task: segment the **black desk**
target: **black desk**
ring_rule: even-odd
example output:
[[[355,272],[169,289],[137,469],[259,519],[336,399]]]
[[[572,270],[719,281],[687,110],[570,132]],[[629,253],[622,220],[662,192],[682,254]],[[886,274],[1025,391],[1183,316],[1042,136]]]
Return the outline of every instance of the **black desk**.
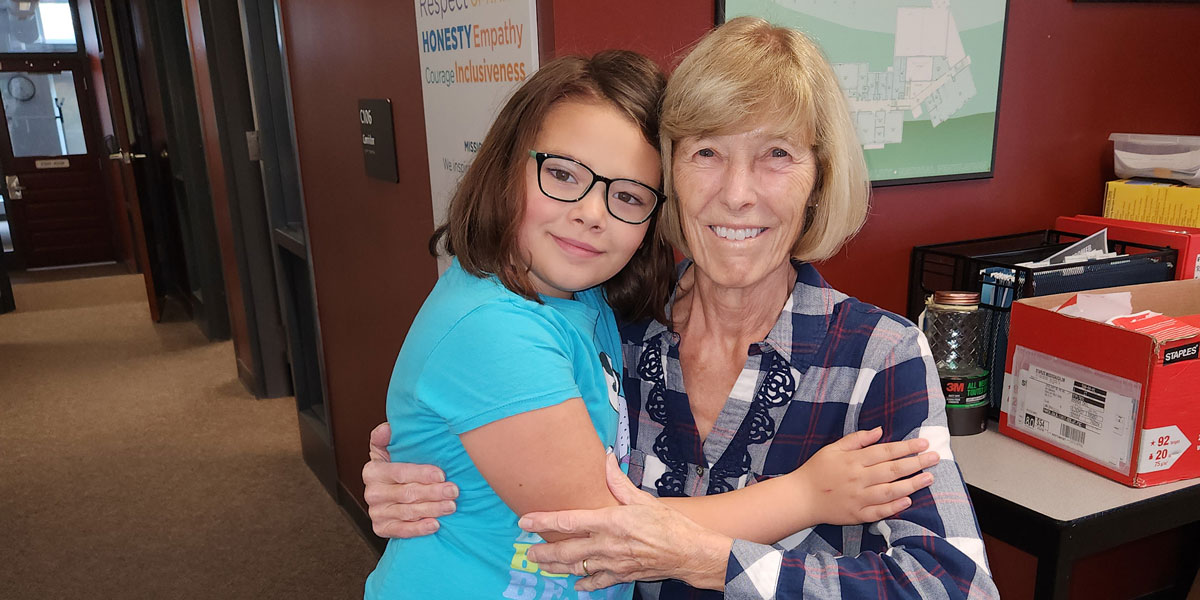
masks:
[[[988,430],[975,436],[951,437],[951,446],[968,487],[982,531],[1037,557],[1036,599],[1068,599],[1072,567],[1078,559],[1161,532],[1200,523],[1200,479],[1135,489],[1115,482],[998,433],[993,421]]]

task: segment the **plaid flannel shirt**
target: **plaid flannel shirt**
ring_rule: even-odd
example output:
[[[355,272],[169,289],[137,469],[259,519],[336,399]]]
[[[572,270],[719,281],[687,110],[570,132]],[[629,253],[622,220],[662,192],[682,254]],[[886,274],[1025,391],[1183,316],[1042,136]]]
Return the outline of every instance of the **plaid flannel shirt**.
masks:
[[[958,467],[953,460],[938,377],[925,337],[911,322],[833,290],[811,265],[796,262],[796,287],[767,338],[749,347],[747,361],[708,437],[700,442],[683,384],[677,336],[661,323],[644,321],[622,327],[625,379],[633,448],[629,475],[642,489],[657,496],[694,496],[724,492],[794,470],[821,448],[854,431],[883,426],[883,442],[925,437],[942,460],[927,470],[935,476],[933,485],[912,495],[913,505],[893,517],[874,523],[851,526],[821,525],[801,531],[772,546],[735,539],[727,564],[725,594],[727,598],[999,598],[987,565],[979,528]],[[677,580],[638,583],[638,594],[642,599],[721,598],[721,592],[694,589]]]

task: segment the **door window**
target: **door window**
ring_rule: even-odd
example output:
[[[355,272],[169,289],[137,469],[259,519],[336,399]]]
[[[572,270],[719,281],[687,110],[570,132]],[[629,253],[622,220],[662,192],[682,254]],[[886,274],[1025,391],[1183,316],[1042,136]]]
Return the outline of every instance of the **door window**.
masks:
[[[13,157],[63,156],[88,154],[73,73],[69,70],[58,72],[0,72],[0,96],[3,100]]]
[[[73,53],[77,51],[77,44],[72,6],[68,0],[10,0],[0,5],[0,52],[19,53]]]

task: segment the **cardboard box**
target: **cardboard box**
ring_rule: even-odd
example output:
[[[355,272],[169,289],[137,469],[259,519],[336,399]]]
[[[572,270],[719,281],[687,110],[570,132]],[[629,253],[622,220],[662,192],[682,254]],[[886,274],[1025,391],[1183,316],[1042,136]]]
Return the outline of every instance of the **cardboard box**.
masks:
[[[1188,227],[1200,227],[1200,188],[1151,180],[1126,179],[1107,182],[1106,186],[1104,216],[1110,218]]]
[[[1176,279],[1200,279],[1200,228],[1189,228],[1116,219],[1087,215],[1077,215],[1073,217],[1062,216],[1057,218],[1054,229],[1080,235],[1089,235],[1108,227],[1108,239],[1178,249]]]
[[[1074,293],[1029,298],[1013,303],[1000,423],[1000,432],[1129,486],[1143,487],[1200,476],[1200,330],[1200,280],[1191,279],[1095,290],[1086,293],[1131,292],[1133,311],[1152,310],[1180,320],[1191,335],[1169,334],[1156,338],[1148,334],[1054,312],[1057,307],[1073,297]]]

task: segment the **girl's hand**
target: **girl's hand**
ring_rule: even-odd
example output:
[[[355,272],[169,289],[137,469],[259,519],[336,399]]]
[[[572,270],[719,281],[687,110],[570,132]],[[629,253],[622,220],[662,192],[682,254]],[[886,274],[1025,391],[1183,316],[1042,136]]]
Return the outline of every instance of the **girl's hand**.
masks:
[[[795,471],[782,477],[795,478],[803,496],[802,507],[809,512],[809,518],[813,524],[849,525],[879,521],[908,508],[912,502],[909,495],[933,483],[933,475],[926,473],[908,477],[939,462],[940,458],[936,451],[919,454],[929,447],[928,441],[921,438],[875,445],[882,435],[882,429],[878,427],[872,430],[854,432],[821,449]]]
[[[456,508],[454,500],[458,495],[457,485],[445,481],[444,473],[436,466],[405,463],[391,463],[387,447],[391,434],[390,425],[385,422],[375,428],[370,435],[370,461],[363,466],[362,476],[365,487],[364,495],[375,534],[385,538],[411,538],[432,534],[438,530],[439,524],[436,518],[453,513]]]

